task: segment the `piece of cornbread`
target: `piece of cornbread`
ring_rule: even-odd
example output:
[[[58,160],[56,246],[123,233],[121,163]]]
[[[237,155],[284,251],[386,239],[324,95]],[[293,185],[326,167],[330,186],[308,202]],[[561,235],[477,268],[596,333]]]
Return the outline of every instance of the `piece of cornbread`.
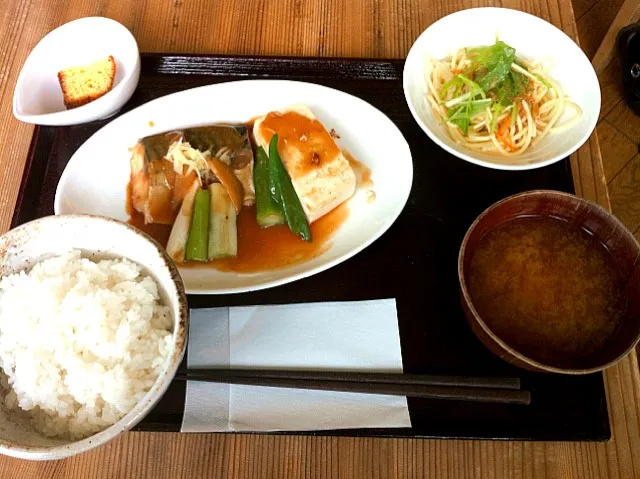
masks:
[[[107,58],[90,64],[79,66],[74,66],[58,72],[58,78],[63,94],[64,102],[65,106],[69,109],[81,106],[95,100],[108,92],[112,89],[116,73],[116,64],[113,56],[109,55]]]

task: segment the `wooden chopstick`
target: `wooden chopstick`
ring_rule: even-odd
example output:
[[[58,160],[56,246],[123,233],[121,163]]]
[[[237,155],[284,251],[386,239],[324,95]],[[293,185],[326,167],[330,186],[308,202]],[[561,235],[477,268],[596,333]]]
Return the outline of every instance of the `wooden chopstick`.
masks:
[[[481,377],[447,376],[395,373],[362,372],[344,371],[325,371],[285,370],[210,368],[199,369],[191,368],[186,371],[190,376],[201,375],[214,375],[218,377],[236,377],[309,380],[358,382],[370,382],[386,384],[426,385],[435,386],[449,386],[520,390],[520,379],[505,377]]]
[[[529,391],[480,387],[442,386],[438,385],[387,383],[374,382],[325,380],[318,379],[280,378],[257,376],[251,377],[230,375],[226,369],[224,374],[218,374],[220,370],[199,370],[197,375],[191,370],[176,373],[175,379],[179,380],[200,381],[231,384],[285,388],[346,392],[370,394],[403,396],[419,398],[445,399],[467,401],[529,405],[531,400]]]

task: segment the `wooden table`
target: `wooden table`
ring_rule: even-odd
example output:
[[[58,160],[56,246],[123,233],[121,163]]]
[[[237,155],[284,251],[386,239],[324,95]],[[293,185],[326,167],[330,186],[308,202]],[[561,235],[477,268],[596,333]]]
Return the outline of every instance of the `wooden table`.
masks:
[[[523,477],[627,478],[640,477],[640,376],[635,352],[605,373],[613,436],[609,443],[552,443],[426,440],[201,434],[131,433],[97,450],[68,460],[36,463],[0,457],[0,478],[58,478],[219,477],[429,477],[438,478]],[[114,18],[128,27],[136,37],[142,52],[179,52],[403,58],[414,40],[428,25],[444,15],[473,6],[502,6],[524,10],[550,21],[575,39],[577,32],[570,0],[403,0],[134,0],[4,0],[0,22],[0,227],[3,233],[9,227],[33,127],[16,121],[11,112],[12,93],[20,69],[29,52],[44,34],[63,23],[82,16],[99,15]],[[596,134],[571,160],[578,194],[610,207]]]

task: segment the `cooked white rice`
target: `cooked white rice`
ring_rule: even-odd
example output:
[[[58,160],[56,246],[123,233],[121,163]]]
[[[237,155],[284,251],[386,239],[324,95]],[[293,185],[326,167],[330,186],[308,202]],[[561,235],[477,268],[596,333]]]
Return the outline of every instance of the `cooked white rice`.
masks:
[[[4,277],[0,282],[0,365],[7,377],[2,381],[10,388],[3,398],[7,409],[19,408],[29,412],[34,427],[45,435],[76,439],[93,434],[116,422],[129,412],[154,384],[168,355],[172,339],[173,321],[168,307],[162,304],[155,281],[136,264],[125,259],[93,261],[82,257],[78,250],[42,261],[29,271]]]

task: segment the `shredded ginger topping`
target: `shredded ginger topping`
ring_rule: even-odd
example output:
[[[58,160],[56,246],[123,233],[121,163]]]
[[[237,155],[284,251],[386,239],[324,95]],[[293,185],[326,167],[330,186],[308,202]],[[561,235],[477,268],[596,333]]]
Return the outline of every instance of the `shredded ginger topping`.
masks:
[[[195,171],[202,185],[203,182],[203,175],[206,175],[210,169],[207,161],[211,156],[210,151],[201,152],[200,150],[194,148],[187,142],[186,143],[182,138],[172,143],[168,149],[165,159],[172,162],[174,170],[177,174],[183,174],[185,165],[188,168],[186,174]]]

